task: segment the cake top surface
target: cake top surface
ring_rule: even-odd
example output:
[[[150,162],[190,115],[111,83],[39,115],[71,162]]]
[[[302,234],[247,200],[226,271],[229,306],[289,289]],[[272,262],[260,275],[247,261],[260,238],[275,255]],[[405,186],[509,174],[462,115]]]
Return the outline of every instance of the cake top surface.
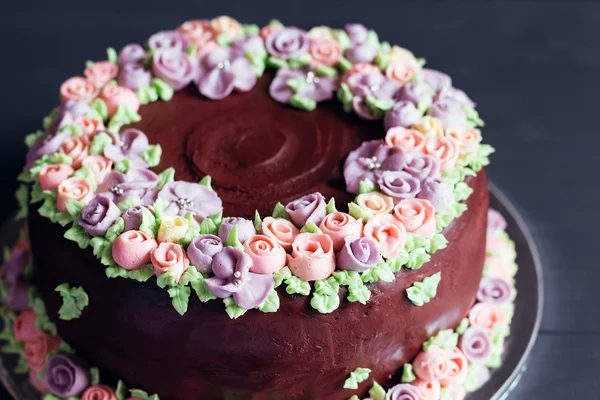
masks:
[[[253,308],[270,313],[278,310],[281,295],[312,295],[310,305],[325,314],[340,306],[339,286],[348,286],[347,301],[368,303],[371,283],[394,280],[400,268],[419,269],[435,251],[446,246],[443,230],[466,209],[464,201],[472,191],[466,181],[488,163],[491,146],[481,144],[480,121],[473,102],[443,73],[428,68],[408,50],[380,41],[376,33],[359,24],[347,24],[343,30],[320,26],[307,31],[272,21],[268,26],[244,25],[229,17],[188,21],[173,30],[152,34],[145,45],[129,44],[118,52],[109,47],[106,61],[88,62],[82,76],[70,78],[60,86],[61,103],[44,121],[44,129],[26,137],[30,148],[17,195],[22,204],[42,202],[40,214],[68,228],[64,237],[92,250],[106,267],[106,276],[154,282],[167,291],[177,312],[184,314],[193,288],[202,302],[222,298],[227,312],[234,319]],[[430,301],[442,276],[433,275],[407,289],[407,297],[416,307]]]

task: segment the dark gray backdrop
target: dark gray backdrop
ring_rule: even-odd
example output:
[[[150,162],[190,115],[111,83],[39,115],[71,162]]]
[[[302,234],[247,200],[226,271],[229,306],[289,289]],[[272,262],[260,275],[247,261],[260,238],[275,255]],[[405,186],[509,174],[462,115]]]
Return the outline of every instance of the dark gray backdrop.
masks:
[[[381,38],[408,48],[427,59],[429,66],[451,73],[456,85],[465,90],[478,104],[478,110],[485,121],[484,140],[497,148],[488,174],[518,207],[531,229],[541,252],[547,293],[541,333],[532,355],[527,372],[511,399],[599,399],[600,387],[600,332],[599,301],[600,267],[597,259],[600,219],[599,206],[600,139],[598,90],[600,86],[600,5],[589,3],[466,3],[454,4],[420,3],[403,4],[398,1],[208,1],[147,0],[143,1],[38,1],[16,1],[0,7],[0,112],[1,218],[6,218],[15,207],[11,195],[24,158],[23,135],[40,128],[41,117],[57,104],[59,84],[69,76],[81,74],[86,59],[103,59],[107,45],[117,48],[131,41],[142,41],[155,31],[172,28],[187,19],[229,14],[244,22],[265,24],[271,16],[305,28],[322,24],[341,26],[346,22],[362,22],[379,33]]]

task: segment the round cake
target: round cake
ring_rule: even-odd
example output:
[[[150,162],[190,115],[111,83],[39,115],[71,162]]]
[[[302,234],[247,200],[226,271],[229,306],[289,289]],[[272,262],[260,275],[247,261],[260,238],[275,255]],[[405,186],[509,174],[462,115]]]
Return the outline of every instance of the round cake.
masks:
[[[58,398],[106,399],[123,398],[127,386],[135,399],[350,399],[459,399],[482,384],[487,370],[500,364],[503,342],[512,313],[514,263],[499,214],[488,219],[488,185],[483,169],[493,148],[481,143],[481,121],[469,96],[454,87],[449,76],[429,68],[406,49],[380,41],[375,32],[355,23],[338,30],[322,26],[305,30],[273,21],[266,26],[244,25],[226,16],[209,20],[193,20],[151,36],[145,44],[129,44],[119,51],[108,49],[107,61],[89,62],[81,77],[70,78],[60,86],[61,104],[44,121],[44,129],[27,137],[30,147],[18,194],[27,225],[33,264],[31,281],[20,289],[9,288],[6,303],[24,314],[32,313],[30,329],[44,336],[44,361],[30,366],[31,351],[22,353],[34,385]],[[498,236],[498,254],[490,251],[490,232]],[[27,289],[31,293],[15,306],[15,291]]]

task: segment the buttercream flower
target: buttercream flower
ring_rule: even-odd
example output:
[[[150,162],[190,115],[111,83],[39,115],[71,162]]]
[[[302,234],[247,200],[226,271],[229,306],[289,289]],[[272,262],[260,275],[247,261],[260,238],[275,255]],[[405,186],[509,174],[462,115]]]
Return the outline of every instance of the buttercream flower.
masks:
[[[446,129],[457,129],[465,126],[467,121],[467,116],[461,105],[457,102],[450,99],[436,99],[428,110],[427,114],[440,120]]]
[[[329,77],[317,76],[314,72],[307,68],[295,69],[280,68],[277,72],[275,77],[271,83],[269,88],[269,92],[272,98],[281,103],[288,104],[294,94],[319,102],[332,99],[337,88],[337,79],[334,77]],[[303,81],[301,86],[297,88],[293,88],[288,84],[292,80],[299,80]]]
[[[233,227],[237,225],[237,237],[239,241],[243,244],[247,240],[256,234],[256,230],[252,221],[239,217],[230,217],[225,219],[222,223],[219,228],[218,235],[224,243],[226,241],[229,234]]]
[[[327,66],[333,66],[339,61],[342,56],[342,52],[338,43],[335,39],[323,37],[321,38],[311,40],[309,47],[309,53],[315,63]]]
[[[133,270],[151,262],[151,254],[158,246],[157,241],[144,232],[133,230],[129,230],[119,235],[113,244],[112,249],[112,254],[113,258],[118,265],[128,270]]]
[[[322,234],[300,233],[296,237],[293,243],[291,256],[288,254],[288,265],[292,273],[302,279],[308,281],[314,281],[328,278],[335,270],[335,256],[333,250],[333,243],[331,239],[328,235]]]
[[[82,136],[90,140],[96,132],[105,128],[103,122],[95,118],[84,116],[78,116],[74,121],[75,124],[81,128],[82,132]]]
[[[482,387],[485,383],[489,381],[491,374],[490,369],[481,364],[475,363],[470,365],[471,372],[469,374],[469,391],[475,391]]]
[[[394,146],[387,146],[378,140],[369,141],[363,142],[360,147],[349,154],[344,165],[344,176],[346,183],[346,190],[351,193],[359,193],[360,182],[366,179],[376,182],[378,173],[382,171],[401,171],[405,165],[405,156],[403,151],[400,147]]]
[[[187,86],[193,80],[196,73],[196,69],[193,64],[189,56],[180,49],[168,48],[156,50],[153,56],[152,69],[154,74],[168,84],[175,90],[180,90]]]
[[[158,276],[167,273],[171,273],[175,278],[176,282],[178,282],[183,274],[189,266],[189,260],[183,249],[180,245],[168,242],[162,242],[151,253],[151,259],[154,269],[154,273]]]
[[[462,351],[458,348],[453,348],[449,353],[448,367],[446,376],[442,377],[439,381],[441,385],[446,386],[454,384],[462,384],[466,379],[468,371],[468,361]]]
[[[70,166],[65,164],[50,164],[43,167],[40,171],[38,175],[38,179],[40,186],[42,190],[52,190],[57,188],[61,182],[67,179],[70,175],[74,173],[74,169]]]
[[[111,387],[104,385],[94,385],[87,388],[83,393],[80,400],[118,400],[118,398],[114,391]]]
[[[429,86],[422,82],[417,83],[408,83],[404,85],[397,95],[397,99],[411,102],[416,106],[420,105],[424,106],[428,108],[431,106],[433,99],[433,92]]]
[[[267,25],[263,27],[262,27],[259,34],[262,39],[265,40],[273,33],[280,31],[284,28],[283,27],[276,25]]]
[[[362,209],[368,212],[375,214],[383,213],[386,214],[391,212],[394,206],[393,199],[391,197],[378,192],[372,192],[368,193],[360,194],[355,199],[356,204]]]
[[[217,235],[204,234],[194,238],[187,249],[187,255],[190,260],[190,262],[200,273],[207,274],[211,272],[211,266],[214,256],[222,251],[223,247],[223,243]]]
[[[372,97],[379,100],[393,100],[400,87],[398,83],[380,73],[362,73],[360,74],[354,74],[349,76],[346,82],[350,88],[353,94],[352,105],[355,113],[364,119],[370,120],[374,120],[379,117],[369,106],[366,101],[367,97]]]
[[[412,151],[419,152],[423,150],[425,145],[425,137],[419,131],[398,126],[389,129],[386,134],[385,141],[388,146],[398,146],[407,151]]]
[[[72,77],[67,80],[61,85],[60,90],[61,98],[63,102],[68,100],[81,101],[88,103],[92,101],[96,96],[98,92],[97,87],[93,83],[86,79],[81,77]]]
[[[412,385],[403,383],[393,386],[387,391],[386,396],[386,400],[422,400],[422,398],[419,389]]]
[[[221,200],[215,192],[202,185],[180,181],[175,181],[164,186],[162,190],[158,193],[157,197],[170,203],[164,210],[165,215],[172,216],[184,216],[188,212],[194,212],[194,218],[201,223],[207,216],[216,214],[222,210],[222,204]]]
[[[308,32],[308,37],[313,40],[320,39],[320,38],[335,39],[336,33],[335,35],[335,31],[331,28],[327,26],[318,26],[311,28]]]
[[[420,131],[424,135],[428,137],[440,137],[444,136],[443,126],[440,120],[431,116],[427,115],[419,119],[419,121],[411,125],[411,128]]]
[[[87,79],[89,81],[95,85],[95,87],[99,88],[103,86],[111,80],[116,78],[118,71],[118,67],[114,64],[108,61],[99,61],[101,62],[96,62],[87,67],[84,71],[84,75]]]
[[[364,233],[365,237],[371,238],[377,242],[377,246],[381,255],[386,258],[391,259],[396,258],[405,245],[407,240],[406,230],[403,224],[393,216],[389,214],[376,214],[370,218],[364,228]]]
[[[98,184],[102,183],[106,176],[111,172],[112,168],[113,162],[107,158],[103,156],[97,155],[92,155],[84,158],[81,164],[82,166],[89,167],[93,174],[96,182]]]
[[[453,139],[446,137],[428,137],[425,146],[425,152],[438,160],[440,164],[440,171],[445,172],[451,170],[454,168],[460,154],[458,144]]]
[[[38,139],[28,151],[26,155],[26,168],[30,170],[33,166],[35,161],[40,158],[44,155],[49,155],[55,153],[59,150],[62,143],[67,137],[70,137],[70,134],[68,130],[64,130],[63,132],[51,135],[49,135],[42,139],[43,138]]]
[[[463,155],[472,152],[476,151],[478,146],[481,141],[481,134],[479,129],[469,128],[460,128],[454,129],[446,130],[446,135],[453,139],[458,143],[460,150],[460,155]]]
[[[506,316],[500,305],[492,303],[476,303],[471,309],[468,316],[470,324],[483,330],[489,332],[496,324],[503,325],[506,323]]]
[[[220,47],[208,52],[202,54],[199,60],[197,73],[195,82],[201,94],[211,99],[216,100],[225,98],[235,90],[245,92],[253,88],[257,80],[253,67],[249,60],[237,49],[229,47]]]
[[[121,217],[123,218],[124,222],[124,231],[137,230],[140,226],[142,222],[143,214],[144,207],[140,205],[136,205],[131,207],[124,212]]]
[[[213,258],[212,268],[214,276],[205,280],[206,283],[212,293],[219,298],[233,297],[237,305],[247,310],[256,307],[265,301],[274,286],[273,276],[269,274],[267,275],[250,272],[252,265],[252,260],[249,255],[237,248],[233,247],[226,247]]]
[[[487,222],[487,230],[494,232],[506,229],[507,223],[501,213],[494,209],[488,209]]]
[[[93,237],[98,236],[105,236],[108,230],[121,215],[121,211],[111,199],[102,194],[98,194],[83,208],[78,218],[78,224]]]
[[[278,218],[266,217],[262,223],[262,232],[263,234],[272,238],[288,252],[292,250],[292,244],[297,236],[300,232],[292,222],[282,218]]]
[[[379,67],[373,64],[369,63],[358,63],[353,65],[349,70],[345,72],[342,78],[342,82],[347,83],[348,79],[352,76],[358,74],[369,74],[373,73],[377,74],[382,75],[382,73]]]
[[[412,65],[415,70],[420,70],[419,64],[416,58],[412,52],[407,49],[397,46],[393,46],[389,52],[381,54],[380,56],[382,60],[385,64],[389,64],[395,62],[403,62]]]
[[[42,333],[36,326],[35,323],[37,315],[33,310],[25,310],[16,318],[13,324],[13,334],[16,341],[21,342],[26,342],[33,339],[38,335]]]
[[[326,206],[324,197],[320,192],[316,192],[304,196],[289,203],[285,207],[285,209],[290,216],[292,220],[297,227],[301,228],[307,223],[311,222],[317,225],[326,217]]]
[[[189,223],[185,218],[181,217],[176,217],[172,218],[163,218],[160,225],[157,239],[159,243],[165,242],[178,243],[179,240],[184,237],[186,233],[189,228]]]
[[[9,259],[3,263],[0,272],[0,280],[1,280],[12,285],[16,283],[24,273],[26,267],[29,262],[30,258],[30,253],[27,249],[23,248],[21,249],[17,249],[13,251]]]
[[[440,400],[441,386],[439,381],[427,381],[420,379],[411,382],[411,385],[417,388],[421,396],[421,400]]]
[[[46,385],[44,380],[40,379],[37,372],[30,369],[28,373],[29,381],[33,388],[43,395],[45,395],[50,392]]]
[[[448,89],[452,87],[452,82],[450,77],[446,74],[439,71],[426,68],[422,70],[422,76],[425,83],[437,94],[441,93]]]
[[[333,243],[333,248],[335,252],[340,251],[344,245],[344,238],[350,235],[362,236],[363,223],[362,220],[357,220],[353,217],[343,212],[333,212],[335,213],[328,214],[321,222],[319,226],[320,230],[331,238]]]
[[[448,373],[449,355],[445,350],[437,346],[430,346],[428,351],[421,351],[415,358],[412,364],[416,375],[419,378],[426,381],[435,381],[447,377]]]
[[[245,52],[250,52],[254,54],[266,54],[266,49],[263,40],[257,35],[246,35],[241,37],[234,42],[232,46],[233,48],[243,52],[244,54],[248,54]]]
[[[482,277],[477,294],[477,300],[480,302],[486,302],[498,304],[503,304],[509,301],[513,295],[513,289],[508,283],[508,282],[502,279],[491,277]]]
[[[23,355],[26,359],[30,369],[37,371],[45,367],[47,356],[58,349],[62,340],[58,337],[42,332],[26,342]]]
[[[407,232],[411,232],[417,235],[427,238],[431,237],[436,231],[435,209],[428,200],[420,199],[406,199],[399,202],[394,209],[394,217],[398,219],[405,227]]]
[[[450,99],[456,102],[465,107],[474,108],[476,105],[468,96],[465,92],[459,89],[452,87],[446,89],[436,97],[441,98]]]
[[[83,392],[89,385],[89,374],[88,370],[81,360],[67,355],[58,354],[51,357],[47,364],[45,374],[45,382],[47,387],[53,394],[62,398],[68,398],[77,396]]]
[[[112,160],[116,163],[128,159],[135,167],[146,168],[147,164],[142,157],[143,152],[148,148],[149,144],[147,137],[142,131],[135,129],[128,129],[121,133],[119,142],[106,144],[104,148],[104,156]]]
[[[273,32],[265,39],[265,43],[268,53],[276,57],[286,60],[304,53],[308,50],[309,44],[309,40],[307,32],[295,27],[284,27],[283,29]]]
[[[115,84],[111,84],[105,86],[100,93],[99,97],[106,103],[109,118],[112,117],[117,111],[120,106],[124,106],[134,112],[138,112],[140,105],[139,100],[135,92],[130,89]]]
[[[346,50],[345,55],[347,59],[353,63],[371,63],[375,58],[377,54],[377,49],[368,42],[361,43],[356,43],[352,45]]]
[[[90,183],[86,179],[80,178],[70,178],[61,182],[58,188],[57,207],[58,211],[62,212],[66,211],[66,202],[71,199],[86,204],[93,198],[93,191]]]
[[[147,70],[141,64],[135,63],[128,63],[121,67],[118,78],[118,84],[123,87],[133,90],[137,90],[141,87],[150,85],[152,77],[152,74]]]
[[[210,21],[210,26],[216,35],[223,34],[230,38],[235,40],[243,35],[243,27],[239,22],[232,18],[228,16],[220,16],[215,18]]]
[[[418,110],[413,102],[402,100],[396,103],[386,114],[384,118],[384,126],[386,130],[397,126],[408,127],[418,122],[422,116],[422,112]]]
[[[429,200],[437,212],[444,211],[450,204],[453,200],[453,190],[450,185],[438,179],[427,179],[421,182],[421,188],[416,197],[420,199],[424,199]]]
[[[252,266],[249,271],[260,274],[271,274],[278,271],[284,267],[286,263],[286,251],[271,237],[264,235],[255,235],[244,242],[244,252],[249,255],[252,260]]]
[[[368,29],[364,25],[356,23],[345,24],[344,29],[346,33],[347,33],[352,43],[362,43],[366,41],[368,37]]]
[[[353,235],[349,235],[344,240],[344,245],[341,250],[337,255],[337,267],[343,270],[356,271],[360,272],[365,271],[378,263],[382,260],[377,246],[377,242],[371,238],[364,237],[360,237]]]
[[[136,196],[142,199],[142,205],[150,205],[154,202],[144,202],[146,195],[151,189],[155,187],[159,179],[157,175],[149,169],[137,168],[131,168],[124,174],[118,171],[113,171],[109,173],[98,187],[97,193],[102,193],[108,196],[112,200],[117,203],[131,196]]]
[[[406,165],[403,170],[416,178],[421,182],[428,179],[441,179],[439,162],[434,157],[420,153],[414,152],[406,152]]]
[[[409,63],[401,61],[394,61],[387,66],[386,71],[386,76],[404,86],[411,81],[416,72],[414,66]]]
[[[185,22],[175,30],[186,39],[188,43],[193,45],[200,46],[204,45],[213,40],[214,36],[214,33],[210,26],[209,20],[191,20]]]
[[[383,171],[378,175],[377,183],[382,193],[390,196],[396,201],[415,197],[420,189],[420,184],[419,180],[407,172],[401,171]]]
[[[8,309],[15,312],[21,312],[26,310],[30,308],[30,298],[29,294],[30,290],[30,285],[24,281],[18,280],[10,286],[7,298],[6,299],[5,304]]]
[[[487,332],[477,327],[471,325],[460,338],[458,345],[467,359],[474,363],[480,363],[486,360],[492,354],[492,342]]]
[[[464,400],[467,394],[467,393],[463,385],[459,385],[455,384],[454,385],[450,385],[446,386],[442,389],[442,394],[447,397],[443,397],[443,399],[460,400]]]
[[[142,46],[136,43],[131,43],[123,47],[119,53],[118,58],[118,63],[120,66],[124,66],[130,63],[140,63],[144,60],[146,56],[146,52]]]
[[[82,164],[83,159],[88,156],[89,152],[89,141],[86,137],[80,136],[72,136],[66,138],[63,142],[60,148],[60,152],[68,156],[72,159],[72,164],[73,168],[78,169]]]
[[[176,49],[181,51],[185,50],[187,46],[187,42],[183,35],[176,31],[162,31],[155,34],[151,36],[148,40],[148,47],[155,50],[158,49]]]

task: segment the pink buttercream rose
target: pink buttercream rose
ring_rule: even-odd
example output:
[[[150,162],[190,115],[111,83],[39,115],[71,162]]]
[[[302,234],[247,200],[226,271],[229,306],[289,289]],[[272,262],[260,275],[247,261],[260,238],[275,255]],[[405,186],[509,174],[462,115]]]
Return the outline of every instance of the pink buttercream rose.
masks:
[[[405,127],[393,127],[387,131],[385,139],[386,144],[393,146],[398,146],[407,151],[423,152],[425,145],[425,138],[423,134],[417,130],[404,128]]]
[[[177,283],[189,266],[190,262],[182,246],[169,242],[162,242],[151,253],[151,261],[154,267],[154,273],[158,276],[167,273],[172,273],[174,276]]]
[[[489,333],[496,324],[504,325],[506,322],[506,316],[500,305],[485,302],[483,303],[478,303],[473,306],[469,312],[468,318],[471,325],[479,328]]]
[[[490,277],[499,278],[507,282],[511,282],[513,276],[514,270],[508,261],[500,257],[491,256],[487,256],[484,261],[486,276]]]
[[[72,136],[65,139],[61,145],[59,151],[63,154],[69,156],[72,160],[72,164],[73,168],[77,169],[81,167],[83,159],[89,155],[89,146],[90,142],[86,137],[82,136]]]
[[[145,233],[137,230],[130,230],[119,235],[113,244],[112,253],[113,258],[118,265],[128,270],[133,270],[141,267],[146,264],[150,263],[152,253],[158,246],[157,241]]]
[[[58,211],[62,212],[66,211],[66,202],[71,199],[87,204],[93,197],[93,191],[90,183],[86,179],[80,178],[70,178],[63,181],[58,187],[57,207]]]
[[[232,39],[237,39],[243,36],[243,27],[239,22],[232,18],[228,16],[220,16],[215,18],[210,21],[210,26],[217,36],[221,34],[225,34],[227,36]]]
[[[13,332],[15,339],[19,342],[25,342],[29,341],[33,339],[38,335],[42,333],[35,325],[35,321],[37,317],[37,315],[34,311],[30,310],[26,310],[21,313],[16,319],[13,324]]]
[[[210,26],[210,22],[207,20],[191,20],[185,22],[179,26],[176,30],[179,33],[191,44],[205,43],[212,39],[214,34]]]
[[[370,218],[364,228],[364,236],[374,239],[377,243],[379,251],[383,257],[390,259],[396,258],[404,247],[407,240],[407,235],[405,227],[400,221],[390,214],[376,214]]]
[[[104,385],[92,385],[85,390],[81,396],[81,400],[119,400],[116,394],[112,388],[108,386]]]
[[[391,79],[403,85],[407,84],[411,81],[416,72],[414,65],[408,62],[397,60],[395,60],[388,65],[386,69],[386,76]]]
[[[116,78],[118,73],[118,69],[117,65],[112,63],[108,61],[99,61],[101,62],[96,62],[89,66],[84,70],[84,75],[87,79],[87,80],[95,85],[95,87],[100,88],[106,84],[111,80]]]
[[[420,379],[411,382],[411,385],[417,388],[421,396],[421,400],[439,400],[441,392],[441,387],[440,382],[436,380],[431,381],[427,381]]]
[[[438,381],[443,378],[447,377],[449,366],[449,354],[441,348],[437,346],[430,346],[428,351],[421,351],[415,358],[412,364],[416,375],[420,379],[428,382],[433,381]]]
[[[23,355],[26,358],[29,368],[35,371],[38,371],[45,367],[47,356],[58,349],[62,341],[60,337],[41,332],[26,342]]]
[[[62,182],[67,179],[70,175],[74,173],[74,169],[70,166],[65,164],[50,164],[43,167],[38,174],[38,178],[40,186],[42,190],[52,190],[57,188],[60,184]]]
[[[338,43],[334,39],[324,37],[312,40],[309,46],[309,52],[313,59],[314,63],[327,66],[333,66],[339,61],[342,55],[342,51]]]
[[[460,150],[457,142],[451,138],[445,137],[427,137],[425,145],[425,153],[435,157],[440,163],[440,168],[442,172],[445,172],[453,169],[460,154]]]
[[[333,243],[333,248],[336,253],[341,250],[345,243],[345,237],[350,236],[348,235],[362,236],[363,224],[363,220],[357,220],[353,217],[343,212],[335,212],[327,215],[323,220],[319,226],[322,232],[330,237]]]
[[[468,361],[462,351],[458,348],[454,348],[449,355],[448,368],[448,372],[446,376],[440,379],[440,385],[445,386],[456,384],[463,384],[467,378],[468,368]]]
[[[97,155],[91,155],[84,158],[81,164],[90,168],[90,169],[94,175],[95,180],[97,184],[102,183],[106,176],[111,172],[113,161],[103,156]]]
[[[375,73],[381,75],[382,73],[379,67],[373,64],[367,63],[357,63],[352,66],[347,72],[345,72],[342,78],[342,82],[347,83],[350,76],[357,74],[368,74]]]
[[[130,89],[112,84],[104,87],[101,92],[99,97],[105,101],[107,108],[109,117],[111,117],[117,112],[118,108],[122,105],[134,112],[138,112],[140,105],[139,100],[135,92]]]
[[[252,266],[249,271],[260,274],[270,274],[278,271],[286,265],[286,252],[282,246],[273,238],[265,235],[254,235],[243,243],[245,253],[249,255],[252,260]]]
[[[96,97],[98,90],[94,84],[86,79],[81,77],[72,77],[65,81],[60,88],[61,99],[64,103],[69,100],[80,101],[88,103],[92,101]]]
[[[296,237],[293,243],[291,256],[288,255],[288,265],[292,273],[302,279],[308,281],[314,281],[328,278],[335,271],[335,256],[333,250],[333,243],[331,239],[328,235],[322,234],[300,233]]]
[[[46,394],[50,391],[46,385],[45,381],[40,379],[37,372],[33,370],[29,370],[29,380],[31,384],[36,390],[42,394]]]
[[[431,202],[425,199],[418,199],[414,198],[401,200],[394,208],[394,217],[398,219],[404,226],[407,232],[411,232],[422,237],[427,238],[431,237],[436,231],[435,210]]]
[[[469,128],[459,128],[446,131],[446,136],[450,137],[456,141],[459,147],[460,156],[461,155],[476,151],[478,146],[481,141],[481,134],[479,129]]]
[[[370,212],[374,214],[379,214],[381,213],[386,214],[390,213],[393,209],[394,205],[393,199],[391,197],[378,192],[371,192],[369,193],[359,194],[355,200],[356,204],[362,209],[366,211]]]
[[[94,118],[89,117],[85,116],[81,116],[76,119],[75,122],[82,130],[82,136],[86,138],[91,141],[92,137],[98,130],[105,129],[103,122]]]
[[[280,27],[282,26],[274,25],[267,25],[262,28],[261,29],[259,34],[262,39],[266,40],[269,35],[273,33],[277,32],[284,28]]]
[[[263,234],[272,238],[287,251],[292,251],[292,244],[297,236],[300,232],[291,221],[281,218],[266,217],[262,223],[262,232]]]

